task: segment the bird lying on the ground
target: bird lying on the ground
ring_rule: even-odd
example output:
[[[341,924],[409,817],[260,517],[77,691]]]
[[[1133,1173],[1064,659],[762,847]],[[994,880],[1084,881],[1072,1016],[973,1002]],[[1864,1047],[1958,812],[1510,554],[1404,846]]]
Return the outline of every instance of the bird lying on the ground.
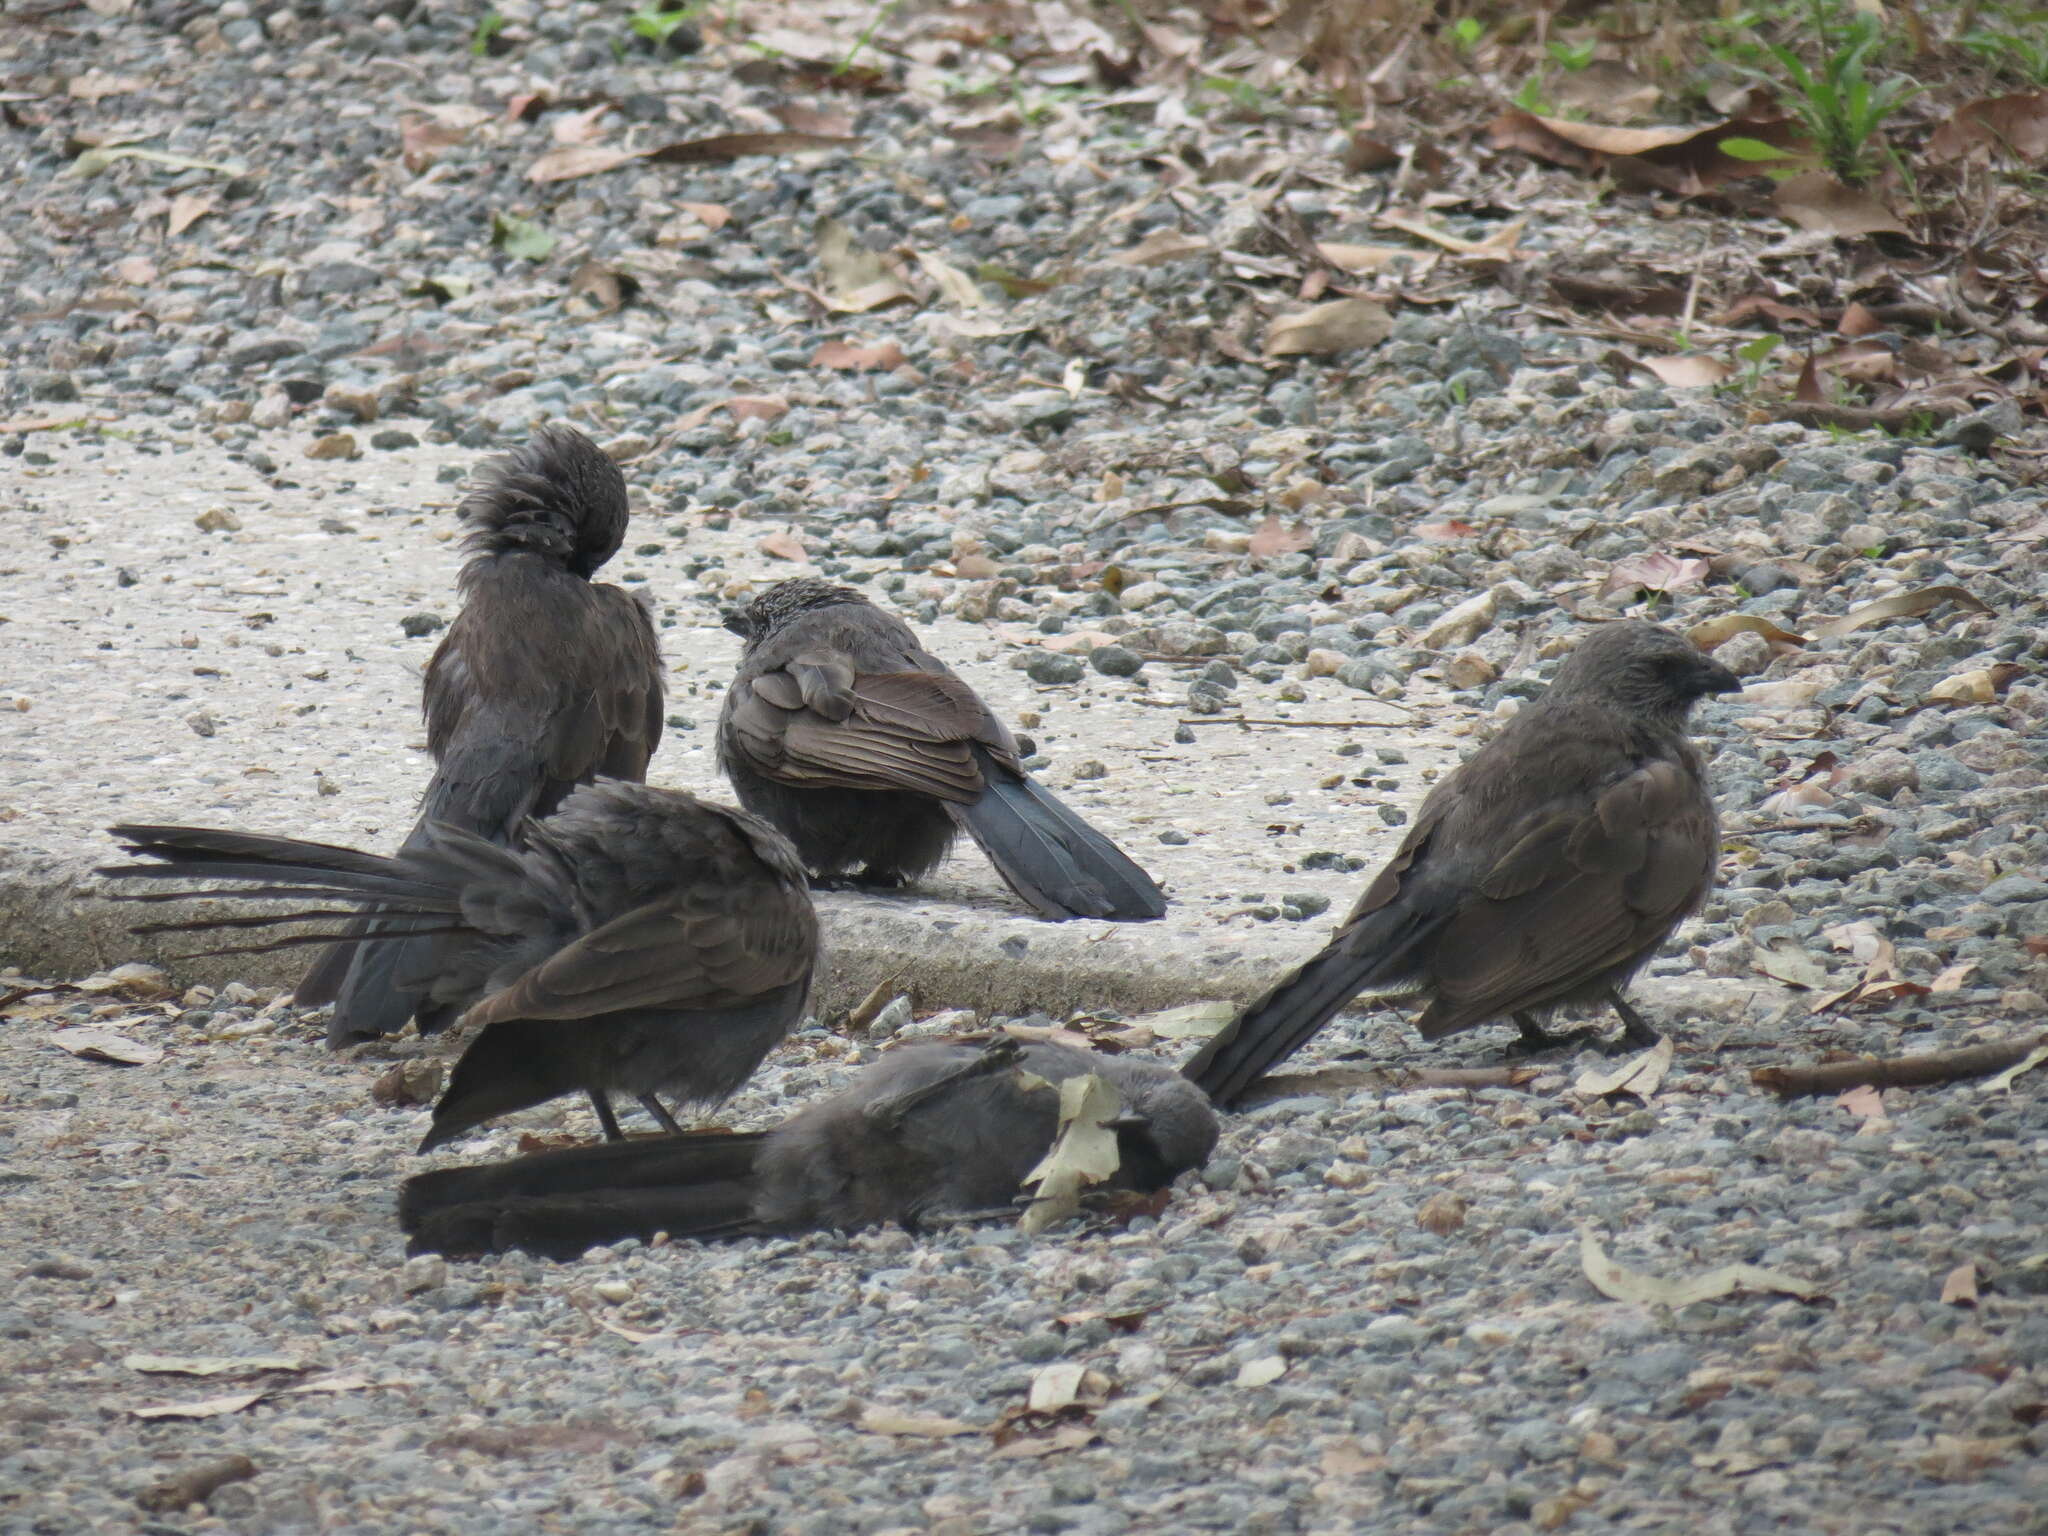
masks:
[[[840,1092],[802,1110],[770,1132],[649,1137],[415,1175],[402,1188],[399,1214],[412,1251],[464,1256],[513,1249],[569,1259],[598,1244],[657,1234],[705,1239],[864,1227],[892,1221],[908,1227],[1007,1205],[1057,1137],[1060,1081],[1090,1071],[1104,1078],[1120,1097],[1117,1173],[1098,1188],[1150,1192],[1206,1161],[1218,1137],[1216,1116],[1204,1096],[1166,1065],[1134,1057],[1099,1055],[1059,1044],[1000,1041],[989,1047],[931,1041],[891,1050]]]
[[[1416,1025],[1430,1042],[1499,1018],[1512,1018],[1532,1046],[1561,1043],[1541,1029],[1538,1018],[1560,1007],[1603,1002],[1617,1010],[1630,1043],[1654,1044],[1658,1035],[1623,999],[1620,991],[1710,890],[1719,854],[1718,825],[1702,759],[1685,734],[1688,712],[1699,697],[1742,688],[1735,675],[1669,629],[1629,621],[1594,628],[1559,669],[1552,686],[1428,795],[1409,833],[1326,947],[1226,1025],[1183,1069],[1222,1107],[1236,1105],[1253,1082],[1295,1052],[1362,991],[1419,996],[1428,1002]]]
[[[620,1136],[609,1096],[630,1094],[669,1129],[678,1128],[657,1095],[708,1106],[729,1096],[801,1018],[817,955],[817,925],[801,865],[784,837],[753,816],[670,790],[601,779],[572,791],[553,816],[529,824],[517,849],[429,821],[410,847],[391,858],[287,838],[222,830],[129,824],[109,829],[131,852],[157,862],[99,870],[118,880],[230,881],[239,888],[113,893],[130,901],[293,898],[345,904],[254,916],[207,916],[142,926],[137,932],[227,930],[343,916],[370,904],[382,915],[360,943],[409,945],[423,935],[436,939],[429,971],[397,971],[394,981],[477,1030],[456,1066],[420,1150],[427,1150],[488,1119],[579,1091],[588,1094],[607,1137]],[[213,953],[255,952],[318,939],[293,936]]]
[[[467,557],[458,582],[464,604],[426,668],[423,700],[428,746],[437,764],[405,851],[421,847],[431,825],[459,829],[511,847],[529,818],[549,816],[573,787],[600,775],[639,782],[663,729],[663,682],[657,637],[645,597],[589,579],[621,546],[629,517],[626,484],[618,468],[589,438],[569,427],[541,427],[525,446],[491,464],[459,508]],[[415,1014],[423,1034],[452,1022],[453,1010],[394,980],[433,973],[444,943],[435,937],[391,943],[336,943],[315,960],[296,991],[302,1007],[333,1001],[328,1040],[336,1046],[396,1032]],[[348,929],[353,939],[378,925],[368,917]]]
[[[918,878],[941,862],[959,829],[974,838],[1013,891],[1046,918],[1155,919],[1167,905],[1157,885],[1120,850],[1023,771],[1014,740],[968,685],[924,649],[909,626],[850,588],[802,577],[778,583],[726,621],[748,643],[719,720],[718,754],[742,804],[786,832],[813,873],[828,878],[851,870],[864,882],[893,886]]]

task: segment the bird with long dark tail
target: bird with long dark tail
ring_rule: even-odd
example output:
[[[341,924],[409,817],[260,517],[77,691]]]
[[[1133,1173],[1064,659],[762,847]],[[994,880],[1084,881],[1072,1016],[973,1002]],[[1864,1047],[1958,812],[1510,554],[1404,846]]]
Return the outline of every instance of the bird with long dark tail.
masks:
[[[1719,855],[1718,824],[1702,758],[1685,733],[1690,709],[1703,696],[1740,690],[1741,680],[1675,632],[1638,621],[1596,627],[1561,665],[1552,686],[1428,794],[1410,831],[1325,948],[1228,1023],[1183,1069],[1219,1106],[1230,1107],[1363,992],[1419,997],[1427,1001],[1416,1027],[1428,1042],[1498,1019],[1512,1019],[1532,1047],[1556,1044],[1539,1020],[1562,1007],[1607,1004],[1618,1013],[1631,1044],[1655,1044],[1659,1035],[1622,997],[1622,989],[1710,891]]]
[[[670,790],[604,779],[572,790],[552,816],[529,823],[511,849],[470,831],[428,821],[400,853],[388,857],[288,838],[227,830],[131,824],[109,829],[130,853],[150,861],[99,870],[117,882],[183,882],[178,890],[120,888],[112,898],[155,903],[209,897],[298,902],[288,910],[248,915],[212,914],[141,926],[136,932],[232,930],[329,922],[370,906],[380,917],[357,941],[421,958],[422,970],[396,969],[393,982],[475,1031],[434,1111],[422,1152],[492,1118],[577,1092],[588,1095],[607,1138],[619,1138],[612,1095],[634,1097],[669,1130],[679,1129],[662,1098],[709,1106],[731,1095],[801,1018],[816,962],[819,934],[804,872],[788,840],[754,816]],[[316,929],[208,953],[258,952],[326,938]],[[226,888],[191,890],[194,880]]]
[[[1205,1098],[1167,1065],[1128,1055],[1106,1056],[1048,1041],[1023,1045],[1007,1038],[989,1046],[925,1041],[890,1051],[836,1095],[809,1106],[769,1132],[652,1137],[424,1173],[405,1181],[399,1214],[413,1251],[464,1257],[513,1248],[564,1259],[627,1237],[726,1238],[865,1227],[891,1221],[913,1228],[945,1216],[985,1213],[1008,1205],[1058,1135],[1061,1081],[1090,1071],[1102,1077],[1118,1096],[1113,1128],[1119,1166],[1098,1189],[1153,1192],[1206,1161],[1218,1138],[1218,1119]]]
[[[655,627],[645,597],[590,578],[621,546],[629,518],[627,488],[620,470],[586,435],[566,426],[543,426],[523,447],[490,464],[460,506],[466,560],[457,583],[464,605],[426,666],[423,701],[428,747],[437,765],[404,850],[418,848],[430,825],[470,832],[500,845],[513,846],[530,818],[549,816],[573,787],[599,776],[641,781],[663,727],[663,677]],[[417,936],[402,943],[337,943],[315,961],[295,993],[303,1007],[333,1001],[328,1040],[336,1046],[397,1032],[415,1015],[422,1033],[445,1027],[454,1017],[447,1008],[396,981],[397,974],[426,975],[441,941]],[[374,916],[353,926],[345,937],[357,939],[377,926]]]
[[[891,887],[916,879],[937,867],[962,829],[979,845],[1008,886],[1043,917],[1148,920],[1163,916],[1167,900],[1149,874],[1022,769],[1015,739],[967,684],[924,648],[911,628],[854,589],[801,577],[771,586],[726,622],[747,644],[719,721],[718,754],[742,804],[786,832],[813,873],[824,879],[851,872],[859,881]]]

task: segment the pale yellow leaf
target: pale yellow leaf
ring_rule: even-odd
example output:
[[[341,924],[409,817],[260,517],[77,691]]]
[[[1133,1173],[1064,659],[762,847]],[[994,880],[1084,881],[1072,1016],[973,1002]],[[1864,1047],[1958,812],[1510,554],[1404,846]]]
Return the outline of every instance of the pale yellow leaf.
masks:
[[[1807,1300],[1822,1293],[1823,1288],[1781,1273],[1746,1264],[1730,1264],[1684,1280],[1670,1280],[1625,1268],[1612,1260],[1590,1228],[1581,1232],[1580,1254],[1582,1269],[1596,1289],[1612,1299],[1641,1305],[1677,1308],[1731,1294],[1738,1290],[1784,1293]]]
[[[1072,1075],[1060,1083],[1060,1114],[1057,1138],[1042,1160],[1024,1177],[1023,1186],[1037,1192],[1018,1223],[1024,1232],[1036,1234],[1078,1212],[1082,1190],[1115,1176],[1120,1158],[1115,1132],[1107,1124],[1119,1115],[1122,1103],[1114,1087],[1096,1073]]]
[[[1385,307],[1369,299],[1347,298],[1313,306],[1301,312],[1276,318],[1266,329],[1263,346],[1267,356],[1326,355],[1375,346],[1391,334],[1392,317]]]

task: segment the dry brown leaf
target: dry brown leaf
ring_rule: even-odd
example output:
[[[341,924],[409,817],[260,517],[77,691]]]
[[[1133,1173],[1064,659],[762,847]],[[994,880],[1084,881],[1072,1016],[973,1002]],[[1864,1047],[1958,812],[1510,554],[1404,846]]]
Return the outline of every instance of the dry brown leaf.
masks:
[[[1715,1299],[1742,1290],[1788,1294],[1806,1300],[1821,1294],[1823,1288],[1780,1273],[1747,1264],[1730,1264],[1685,1280],[1670,1280],[1624,1268],[1609,1257],[1591,1228],[1581,1232],[1580,1254],[1582,1269],[1597,1290],[1612,1299],[1648,1306],[1653,1305],[1678,1309],[1699,1301]]]
[[[757,546],[761,552],[772,558],[804,563],[808,558],[808,551],[800,540],[786,530],[777,530],[762,538]]]
[[[1143,1028],[1162,1039],[1208,1039],[1236,1016],[1237,1005],[1226,1001],[1212,1000],[1193,1003],[1129,1018],[1125,1023],[1132,1028]]]
[[[1315,249],[1325,262],[1343,271],[1353,273],[1372,273],[1386,270],[1402,260],[1423,266],[1435,259],[1428,253],[1420,253],[1408,247],[1338,242],[1316,242]]]
[[[916,249],[912,253],[926,277],[932,281],[945,302],[959,309],[972,309],[986,306],[990,302],[972,277],[931,251]]]
[[[1847,186],[1822,171],[1801,173],[1777,185],[1772,202],[1781,216],[1805,231],[1843,238],[1856,238],[1880,233],[1911,234],[1891,211],[1868,194]]]
[[[1112,264],[1144,268],[1189,259],[1209,252],[1213,248],[1210,241],[1169,227],[1155,230],[1146,236],[1136,245],[1109,258]]]
[[[1857,1118],[1863,1120],[1882,1120],[1887,1118],[1881,1094],[1875,1086],[1866,1084],[1848,1090],[1837,1096],[1837,1106]]]
[[[1062,1452],[1084,1448],[1097,1439],[1097,1433],[1090,1425],[1083,1423],[1065,1423],[1054,1427],[1050,1433],[1042,1436],[1017,1438],[1000,1445],[991,1452],[992,1459],[1035,1459]]]
[[[601,261],[591,260],[583,263],[571,274],[568,287],[569,308],[584,318],[614,313],[637,296],[640,290],[639,280],[631,274],[608,266]]]
[[[1929,987],[1930,993],[1939,995],[1961,990],[1978,968],[1978,961],[1962,961],[1945,967],[1938,973]]]
[[[1467,1202],[1460,1196],[1450,1191],[1439,1191],[1426,1199],[1417,1212],[1417,1225],[1438,1236],[1445,1236],[1463,1226],[1468,1210]]]
[[[757,397],[734,397],[722,402],[722,407],[730,413],[736,423],[750,420],[773,421],[787,413],[790,407],[788,401],[778,396],[761,396]]]
[[[1602,596],[1617,592],[1639,590],[1666,593],[1683,590],[1702,583],[1711,572],[1709,561],[1697,558],[1680,558],[1658,550],[1616,561],[1601,588]]]
[[[1104,1373],[1076,1361],[1062,1361],[1043,1367],[1034,1373],[1029,1388],[1026,1407],[1029,1412],[1050,1415],[1074,1405],[1098,1406],[1108,1399],[1112,1383]]]
[[[1809,990],[1819,990],[1827,985],[1827,970],[1793,939],[1781,938],[1756,949],[1752,964],[1757,971],[1789,985]]]
[[[80,75],[72,77],[67,83],[66,92],[70,97],[91,103],[95,103],[112,96],[139,91],[146,88],[146,82],[138,78],[108,74],[95,67]]]
[[[201,218],[213,211],[217,203],[216,198],[209,194],[180,193],[172,198],[166,221],[166,235],[174,238],[182,234]]]
[[[158,1045],[135,1041],[106,1028],[90,1027],[75,1027],[56,1031],[48,1037],[51,1043],[79,1058],[121,1065],[151,1065],[163,1060],[164,1052]]]
[[[674,205],[677,209],[696,218],[714,233],[723,228],[732,218],[731,210],[722,204],[688,201],[680,201]]]
[[[1476,536],[1480,531],[1478,526],[1459,519],[1448,519],[1417,524],[1413,530],[1418,537],[1431,541],[1448,542]]]
[[[400,119],[401,160],[406,169],[416,174],[424,172],[434,163],[439,149],[461,144],[467,131],[460,125],[436,120],[432,115],[406,114]]]
[[[1694,626],[1686,632],[1686,638],[1702,651],[1711,652],[1736,634],[1745,632],[1757,634],[1773,645],[1804,646],[1805,638],[1782,628],[1763,616],[1743,613],[1731,613],[1717,616]]]
[[[646,152],[645,158],[658,163],[696,163],[721,162],[754,155],[780,155],[850,147],[859,141],[849,136],[796,132],[758,132],[721,135],[677,142]]]
[[[1814,629],[1814,638],[1838,638],[1893,619],[1922,617],[1945,603],[1952,603],[1964,611],[1988,614],[1994,611],[1961,587],[1940,585],[1896,593],[1856,608],[1840,618],[1822,623]]]
[[[1668,1035],[1654,1046],[1612,1069],[1591,1069],[1581,1074],[1573,1086],[1576,1093],[1589,1097],[1602,1097],[1626,1092],[1646,1101],[1655,1094],[1674,1061],[1675,1047]]]
[[[865,347],[839,341],[829,341],[820,345],[811,358],[811,367],[840,371],[891,371],[905,365],[906,359],[900,347],[893,340]]]
[[[1979,1086],[1981,1092],[2005,1091],[2010,1089],[2017,1078],[2048,1061],[2048,1043],[2038,1046],[2019,1062]]]
[[[274,1371],[303,1372],[311,1367],[312,1361],[297,1355],[268,1355],[237,1357],[219,1356],[178,1356],[137,1353],[122,1357],[124,1368],[147,1374],[170,1374],[206,1377],[221,1375],[248,1375]]]
[[[1755,139],[1786,151],[1796,151],[1806,143],[1802,131],[1792,119],[1732,118],[1718,125],[1623,128],[1541,116],[1510,107],[1488,127],[1488,141],[1496,148],[1514,148],[1566,166],[1594,172],[1618,160],[1641,163],[1655,180],[1680,191],[1703,190],[1727,181],[1764,174],[1768,167],[1722,153],[1721,142],[1737,138]]]
[[[201,1419],[236,1413],[253,1406],[271,1394],[269,1388],[186,1402],[150,1406],[130,1410],[133,1417],[146,1420],[165,1419]]]
[[[1520,236],[1527,223],[1525,218],[1512,221],[1479,240],[1458,236],[1421,220],[1396,212],[1379,215],[1375,223],[1380,227],[1393,229],[1410,234],[1464,257],[1505,260],[1512,257]]]
[[[1707,388],[1721,384],[1734,375],[1735,367],[1720,359],[1702,354],[1673,356],[1654,356],[1638,360],[1638,364],[1672,388]]]
[[[1630,315],[1649,315],[1676,319],[1684,312],[1688,296],[1686,287],[1648,282],[1623,283],[1567,272],[1552,272],[1545,278],[1554,292],[1576,307]]]
[[[1978,1301],[1978,1276],[1974,1262],[1965,1262],[1951,1270],[1944,1280],[1940,1295],[1940,1302],[1945,1305],[1975,1306]]]
[[[1567,72],[1553,82],[1550,93],[1556,104],[1569,111],[1584,113],[1616,124],[1645,114],[1655,107],[1662,94],[1661,89],[1616,60],[1594,60],[1579,70]]]
[[[1961,107],[1929,138],[1924,155],[1938,165],[1979,156],[1987,158],[2003,157],[2025,165],[2048,157],[2048,90],[1972,100]]]
[[[914,301],[915,296],[885,256],[860,244],[844,223],[828,217],[820,219],[816,229],[818,267],[824,281],[821,300],[839,312],[860,313],[894,303]]]
[[[1303,551],[1313,545],[1315,534],[1306,524],[1298,522],[1291,527],[1285,526],[1277,515],[1268,515],[1251,535],[1247,551],[1251,556],[1261,558]]]
[[[526,178],[536,184],[547,184],[607,172],[644,157],[644,153],[609,145],[590,143],[568,143],[558,145],[543,153],[528,167]]]
[[[1844,309],[1837,325],[1837,332],[1845,337],[1858,338],[1882,331],[1887,328],[1870,309],[1858,301],[1851,301]]]
[[[859,1428],[869,1433],[909,1438],[942,1439],[978,1433],[978,1427],[949,1418],[909,1414],[883,1407],[871,1406],[864,1409],[857,1423]]]
[[[601,137],[604,131],[599,121],[611,110],[610,102],[601,102],[581,111],[557,113],[550,125],[550,135],[554,143],[561,145],[589,144]]]
[[[831,139],[850,139],[854,129],[854,118],[846,112],[826,109],[791,102],[774,106],[770,109],[787,130],[806,135]]]
[[[1348,298],[1314,306],[1300,313],[1276,318],[1267,329],[1263,343],[1266,356],[1327,355],[1376,346],[1391,333],[1392,317],[1385,307],[1369,299]]]
[[[1720,324],[1735,328],[1755,315],[1761,315],[1775,326],[1800,325],[1817,328],[1822,324],[1821,316],[1812,308],[1785,302],[1769,294],[1751,293],[1735,299],[1722,314]]]

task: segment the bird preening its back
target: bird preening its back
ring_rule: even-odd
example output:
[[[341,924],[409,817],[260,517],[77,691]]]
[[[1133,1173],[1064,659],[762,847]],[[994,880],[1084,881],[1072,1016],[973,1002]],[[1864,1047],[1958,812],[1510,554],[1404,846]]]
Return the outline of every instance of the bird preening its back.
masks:
[[[617,467],[588,437],[568,427],[541,427],[526,445],[490,465],[460,507],[467,559],[457,583],[465,604],[427,664],[423,699],[428,745],[437,765],[405,849],[416,848],[431,823],[513,846],[529,819],[549,816],[573,787],[599,776],[641,781],[663,725],[663,680],[656,632],[644,598],[589,579],[620,547],[630,515],[625,481]],[[337,943],[316,960],[296,993],[305,1007],[334,1001],[328,1037],[336,1045],[396,1032],[416,1013],[423,1032],[443,1027],[454,1017],[446,1007],[395,981],[397,974],[426,975],[439,940],[420,936],[402,943]],[[374,915],[350,930],[350,940],[377,925]]]
[[[1000,1041],[989,1047],[931,1041],[891,1050],[838,1094],[807,1107],[770,1132],[649,1137],[416,1175],[402,1187],[399,1212],[413,1250],[467,1256],[513,1248],[569,1259],[596,1244],[666,1232],[675,1237],[718,1238],[864,1227],[892,1221],[913,1227],[943,1215],[985,1212],[1008,1204],[1058,1134],[1060,1081],[1090,1071],[1103,1077],[1118,1094],[1118,1169],[1102,1188],[1151,1192],[1206,1161],[1218,1138],[1217,1117],[1201,1093],[1169,1067],[1142,1058],[1100,1055],[1055,1043]]]
[[[959,829],[973,837],[1011,889],[1043,916],[1141,920],[1162,917],[1166,899],[1145,871],[1022,770],[1015,741],[969,686],[923,648],[910,627],[851,588],[805,577],[778,583],[726,621],[747,643],[719,722],[718,755],[743,805],[783,829],[813,872],[824,878],[851,871],[864,881],[895,885],[920,877],[941,862]]]
[[[1684,732],[1690,707],[1704,695],[1740,690],[1740,680],[1680,636],[1650,623],[1624,622],[1594,628],[1560,667],[1551,687],[1428,794],[1407,836],[1324,949],[1246,1009],[1187,1064],[1186,1075],[1227,1108],[1362,992],[1417,995],[1428,1002],[1416,1023],[1425,1040],[1435,1040],[1492,1020],[1511,1017],[1531,1043],[1550,1043],[1537,1020],[1558,1007],[1603,1002],[1617,1009],[1631,1042],[1653,1044],[1657,1035],[1622,998],[1619,991],[1710,890],[1719,854],[1718,825],[1702,759]]]
[[[232,881],[228,890],[119,891],[116,899],[165,902],[197,895],[313,901],[290,912],[192,918],[140,928],[144,932],[249,928],[340,917],[372,905],[380,917],[356,942],[399,952],[427,969],[394,971],[394,984],[476,1030],[435,1109],[423,1152],[492,1117],[581,1091],[589,1096],[608,1137],[619,1136],[609,1097],[630,1094],[673,1129],[659,1096],[708,1105],[728,1097],[802,1017],[819,940],[804,873],[786,839],[755,817],[674,791],[602,779],[571,791],[552,817],[529,823],[516,849],[457,827],[426,821],[400,853],[387,857],[281,837],[188,827],[125,825],[110,829],[129,851],[153,862],[100,870],[117,881]],[[297,935],[219,952],[247,952],[318,940]]]

